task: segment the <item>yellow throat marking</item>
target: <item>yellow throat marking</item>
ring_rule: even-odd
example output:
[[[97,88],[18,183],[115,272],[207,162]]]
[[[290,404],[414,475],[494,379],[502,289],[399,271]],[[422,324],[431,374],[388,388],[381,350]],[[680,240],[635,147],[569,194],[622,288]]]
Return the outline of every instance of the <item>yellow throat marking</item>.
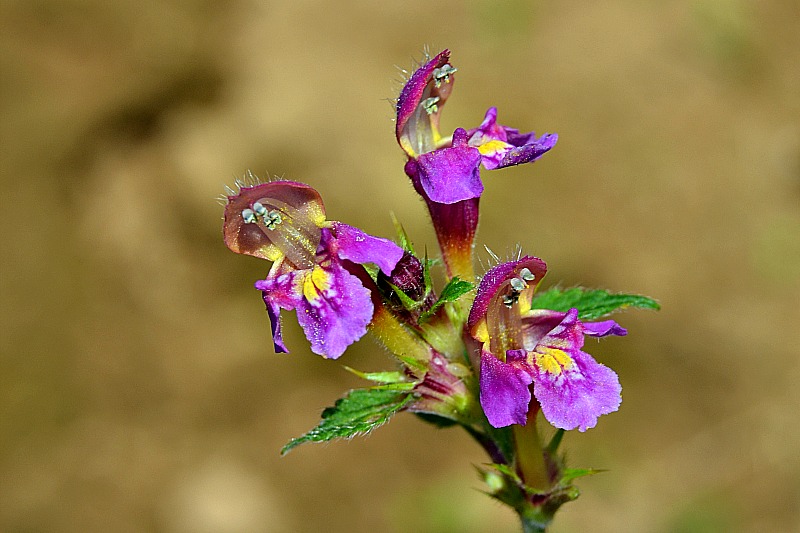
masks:
[[[320,292],[323,292],[329,288],[331,284],[329,275],[319,266],[314,266],[312,270],[304,275],[302,288],[305,299],[310,302],[314,302],[320,298]]]
[[[488,155],[492,155],[499,152],[509,149],[511,145],[505,142],[498,140],[492,140],[482,144],[478,148],[479,152],[484,156]]]
[[[574,363],[571,357],[564,351],[559,349],[548,347],[539,347],[535,353],[537,366],[548,373],[555,375],[560,375],[563,370],[568,370],[573,367]]]

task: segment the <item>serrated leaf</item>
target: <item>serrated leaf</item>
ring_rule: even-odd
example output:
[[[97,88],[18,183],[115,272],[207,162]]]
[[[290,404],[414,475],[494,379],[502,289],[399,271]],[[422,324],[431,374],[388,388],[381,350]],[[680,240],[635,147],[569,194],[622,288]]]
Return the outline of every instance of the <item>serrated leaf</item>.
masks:
[[[576,468],[574,469],[566,469],[564,470],[560,479],[560,484],[563,486],[569,485],[572,481],[578,478],[597,474],[607,471],[602,469],[593,469],[589,468],[585,469]]]
[[[656,301],[646,296],[627,294],[615,294],[602,290],[592,290],[579,287],[564,290],[557,288],[552,288],[536,295],[532,303],[532,309],[546,309],[565,312],[572,308],[577,308],[579,312],[579,318],[583,320],[593,320],[612,313],[612,312],[630,307],[659,310],[660,306]]]
[[[352,390],[344,397],[336,401],[334,406],[326,408],[322,413],[322,419],[317,426],[300,437],[293,439],[282,448],[281,455],[285,454],[298,445],[308,442],[323,442],[341,438],[348,438],[367,433],[387,422],[395,414],[413,400],[413,396],[407,391],[400,391],[382,387]]]
[[[438,299],[431,308],[421,315],[420,320],[424,320],[434,315],[438,309],[446,303],[455,301],[475,288],[475,285],[467,281],[461,279],[457,277],[453,277],[443,289]]]

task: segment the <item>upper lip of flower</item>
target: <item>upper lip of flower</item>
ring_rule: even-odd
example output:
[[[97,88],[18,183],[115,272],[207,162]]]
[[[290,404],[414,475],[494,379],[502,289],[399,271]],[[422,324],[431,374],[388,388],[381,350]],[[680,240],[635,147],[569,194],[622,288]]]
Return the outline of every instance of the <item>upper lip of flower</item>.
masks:
[[[450,51],[445,49],[414,72],[402,89],[396,104],[396,135],[398,142],[410,157],[414,157],[437,148],[437,144],[441,139],[438,129],[439,115],[442,107],[452,91],[453,83],[453,73],[457,70],[449,64]]]
[[[326,223],[324,204],[318,192],[308,185],[290,181],[274,181],[249,187],[241,187],[238,194],[229,196],[224,215],[223,235],[225,243],[232,251],[273,261],[284,257],[297,268],[308,268],[313,265],[317,247],[321,238],[321,229]]]
[[[518,299],[512,304],[525,308],[530,308],[530,302],[538,284],[547,272],[547,267],[545,261],[533,256],[524,256],[518,260],[501,263],[492,268],[485,274],[480,283],[468,318],[467,325],[471,333],[476,340],[485,341],[489,333],[486,329],[486,322],[489,314],[498,312],[497,305],[505,305],[503,300],[507,297]]]

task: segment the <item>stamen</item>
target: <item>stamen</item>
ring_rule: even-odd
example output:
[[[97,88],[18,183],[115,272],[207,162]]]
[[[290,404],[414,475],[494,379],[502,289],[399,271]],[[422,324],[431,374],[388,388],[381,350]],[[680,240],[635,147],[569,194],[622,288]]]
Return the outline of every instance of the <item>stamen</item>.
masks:
[[[268,211],[268,214],[264,218],[265,225],[268,230],[273,230],[282,223],[282,218],[280,212],[276,210]]]
[[[430,97],[422,101],[421,105],[428,115],[435,114],[438,110],[438,106],[437,104],[441,98],[437,96],[435,97]]]
[[[302,212],[290,204],[276,198],[264,197],[253,203],[253,209],[261,218],[259,227],[275,246],[298,268],[310,268],[314,263],[315,253],[320,241],[320,230],[306,212]],[[263,209],[262,214],[256,211],[257,207]]]
[[[527,286],[527,285],[522,279],[518,278],[511,278],[510,282],[512,289],[516,292],[520,292],[524,290]]]
[[[432,76],[434,81],[435,87],[438,88],[440,87],[442,83],[449,83],[450,81],[449,77],[458,70],[449,64],[446,64],[441,67],[434,69]]]
[[[252,210],[258,215],[263,217],[267,214],[267,209],[264,205],[259,202],[256,202],[252,204]]]
[[[526,267],[520,271],[520,275],[522,279],[523,280],[527,282],[536,280],[535,279],[535,275]]]
[[[519,301],[520,293],[516,291],[512,291],[511,293],[503,296],[502,301],[506,307],[510,308]]]
[[[253,210],[249,209],[245,209],[241,212],[244,223],[248,224],[255,223],[257,220],[256,216]]]

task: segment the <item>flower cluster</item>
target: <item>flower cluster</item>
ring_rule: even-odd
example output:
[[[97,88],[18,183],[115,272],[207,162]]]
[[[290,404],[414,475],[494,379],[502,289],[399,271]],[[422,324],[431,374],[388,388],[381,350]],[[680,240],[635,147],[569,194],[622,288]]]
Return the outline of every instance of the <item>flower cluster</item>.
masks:
[[[630,306],[657,308],[649,298],[580,289],[536,291],[548,270],[544,261],[529,255],[494,265],[479,278],[474,271],[474,245],[483,185],[480,172],[536,161],[556,145],[558,135],[526,133],[497,123],[497,108],[489,108],[477,128],[455,128],[451,135],[441,135],[441,110],[453,91],[456,69],[450,62],[450,52],[445,50],[418,67],[407,80],[396,102],[396,139],[408,158],[403,170],[426,205],[439,242],[447,283],[437,292],[431,280],[432,260],[418,254],[398,223],[398,243],[375,237],[347,224],[328,220],[320,195],[310,186],[286,180],[242,185],[227,197],[223,229],[225,244],[233,251],[273,262],[266,278],[255,283],[266,305],[276,352],[287,352],[281,332],[281,310],[294,311],[314,353],[333,360],[370,330],[397,359],[400,371],[357,374],[378,385],[352,391],[327,411],[318,427],[288,444],[284,452],[302,442],[329,440],[371,430],[399,411],[411,411],[440,426],[459,425],[475,437],[492,459],[492,468],[484,474],[496,498],[514,507],[526,524],[547,523],[560,504],[576,497],[569,481],[578,476],[568,472],[555,452],[563,430],[594,428],[599,417],[617,410],[622,400],[618,375],[583,351],[584,337],[623,336],[628,332],[612,320],[595,320],[617,309]],[[555,429],[554,441],[544,447],[535,429],[539,412]]]

